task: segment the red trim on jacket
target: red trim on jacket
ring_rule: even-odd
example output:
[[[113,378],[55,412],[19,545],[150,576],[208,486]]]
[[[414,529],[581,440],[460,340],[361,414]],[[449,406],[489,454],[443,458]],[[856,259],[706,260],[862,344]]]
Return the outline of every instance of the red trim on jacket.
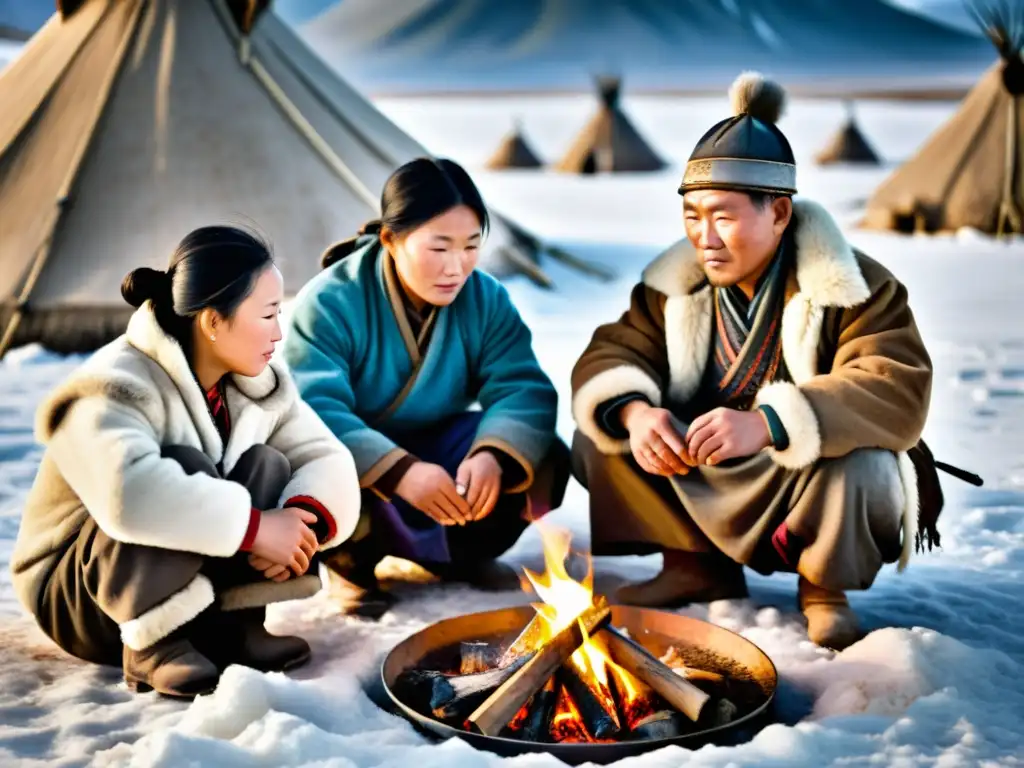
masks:
[[[327,531],[320,541],[321,544],[334,538],[337,533],[337,525],[335,519],[322,503],[310,496],[299,495],[291,497],[284,503],[283,507],[296,507],[303,508],[317,515],[326,526]]]
[[[258,532],[261,519],[261,511],[253,507],[250,512],[250,518],[246,533],[239,548],[239,552],[250,552]]]

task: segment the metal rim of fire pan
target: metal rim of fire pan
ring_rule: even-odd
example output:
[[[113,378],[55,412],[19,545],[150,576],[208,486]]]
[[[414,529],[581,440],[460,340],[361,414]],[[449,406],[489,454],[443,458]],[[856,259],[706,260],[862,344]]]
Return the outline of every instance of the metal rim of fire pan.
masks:
[[[388,696],[401,713],[421,730],[446,739],[457,737],[479,749],[505,756],[544,752],[573,765],[586,762],[605,763],[672,745],[695,747],[729,733],[737,733],[765,718],[774,700],[778,682],[777,669],[768,655],[753,642],[726,628],[684,615],[671,612],[617,605],[612,606],[612,623],[643,644],[644,635],[654,634],[681,643],[711,648],[719,655],[733,660],[747,668],[767,692],[767,699],[754,710],[726,724],[669,738],[605,743],[545,743],[482,735],[454,728],[415,711],[397,696],[392,687],[399,674],[418,665],[428,653],[458,644],[463,641],[516,636],[534,616],[536,610],[527,605],[457,616],[436,622],[407,637],[391,649],[381,665],[381,679]],[[713,643],[699,642],[708,636],[715,638]],[[664,631],[665,625],[677,627],[670,632]],[[652,631],[652,627],[662,627],[662,631]]]

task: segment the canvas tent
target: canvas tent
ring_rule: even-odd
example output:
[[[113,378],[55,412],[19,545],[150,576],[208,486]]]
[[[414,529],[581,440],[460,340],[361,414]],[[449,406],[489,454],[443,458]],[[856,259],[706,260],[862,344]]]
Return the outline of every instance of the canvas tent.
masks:
[[[861,131],[857,123],[852,104],[848,102],[846,106],[847,115],[844,123],[825,146],[815,157],[815,161],[820,165],[847,163],[871,165],[876,165],[880,163],[880,159]]]
[[[863,224],[864,228],[930,232],[955,230],[968,227],[995,234],[1024,232],[1024,154],[1024,101],[1024,60],[1020,57],[1024,40],[1024,11],[1019,5],[998,7],[977,2],[974,6],[979,22],[999,51],[1000,60],[990,67],[964,99],[957,112],[924,145],[919,152],[888,178],[869,200]]]
[[[495,170],[515,168],[540,168],[543,163],[527,142],[524,136],[521,123],[517,120],[512,130],[505,136],[496,150],[485,163],[485,167]]]
[[[0,355],[11,346],[38,341],[58,351],[90,350],[121,332],[130,310],[118,293],[122,277],[139,264],[163,269],[176,242],[193,227],[222,221],[254,225],[271,239],[290,294],[318,271],[320,254],[330,243],[353,234],[361,223],[377,215],[382,184],[402,162],[429,153],[324,65],[273,12],[263,0],[84,0],[66,3],[29,42],[22,55],[0,74],[0,282]],[[499,277],[524,271],[542,283],[546,278],[536,265],[540,242],[497,215],[480,264]]]
[[[559,171],[583,174],[657,171],[665,167],[665,163],[643,138],[621,108],[620,101],[621,82],[618,77],[599,78],[597,83],[600,102],[599,110],[584,127],[556,167]]]

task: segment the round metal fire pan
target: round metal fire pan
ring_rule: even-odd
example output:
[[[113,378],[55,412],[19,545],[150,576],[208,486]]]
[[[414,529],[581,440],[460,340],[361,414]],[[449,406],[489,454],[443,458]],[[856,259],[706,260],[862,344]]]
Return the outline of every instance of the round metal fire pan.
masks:
[[[431,625],[405,639],[393,648],[383,661],[381,673],[384,689],[399,711],[421,732],[444,739],[458,737],[479,749],[506,756],[535,752],[546,752],[569,764],[576,765],[587,762],[603,764],[675,744],[693,749],[706,743],[733,744],[748,740],[768,722],[778,680],[776,668],[768,656],[752,642],[722,627],[679,614],[624,606],[612,606],[612,623],[660,657],[670,645],[703,649],[743,667],[765,692],[766,699],[758,708],[728,724],[671,738],[589,744],[581,743],[552,744],[481,735],[454,728],[417,712],[396,696],[392,686],[403,671],[423,666],[422,662],[432,654],[456,646],[462,641],[485,641],[510,644],[536,613],[529,605],[450,618]]]

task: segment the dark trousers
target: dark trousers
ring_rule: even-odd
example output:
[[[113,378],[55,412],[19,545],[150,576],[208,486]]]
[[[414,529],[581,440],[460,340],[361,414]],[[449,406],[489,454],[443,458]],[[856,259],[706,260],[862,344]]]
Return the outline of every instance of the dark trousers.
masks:
[[[202,573],[213,585],[215,593],[245,584],[266,581],[261,573],[250,567],[245,552],[221,559],[191,552],[125,543],[109,537],[90,516],[82,529],[58,561],[41,595],[39,622],[42,629],[58,646],[76,657],[96,663],[120,665],[123,647],[119,626],[146,614],[189,586]],[[253,506],[261,510],[275,508],[291,473],[289,462],[279,451],[264,445],[257,445],[244,452],[226,480],[244,485],[251,494]],[[194,447],[170,446],[163,448],[162,457],[177,461],[188,475],[203,472],[214,477],[222,476],[210,458]]]

